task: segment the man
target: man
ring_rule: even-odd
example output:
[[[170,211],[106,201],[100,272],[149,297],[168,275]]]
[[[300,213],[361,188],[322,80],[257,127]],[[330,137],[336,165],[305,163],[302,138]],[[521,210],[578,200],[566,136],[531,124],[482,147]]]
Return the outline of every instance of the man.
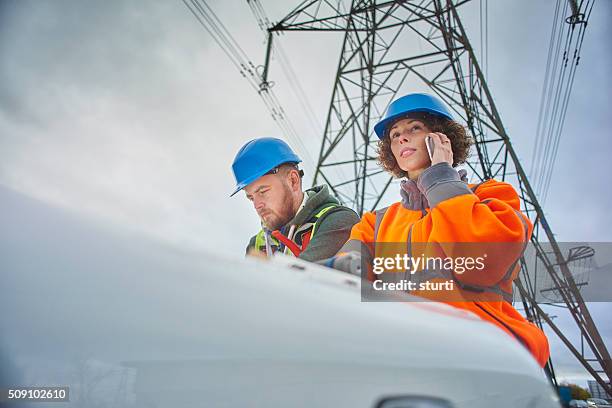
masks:
[[[231,196],[244,189],[247,198],[251,201],[261,220],[262,230],[250,239],[246,253],[255,252],[269,254],[279,251],[312,262],[328,258],[334,255],[348,239],[353,225],[359,221],[359,216],[352,210],[342,205],[329,193],[328,186],[321,185],[302,192],[302,181],[303,171],[298,168],[299,158],[284,141],[274,138],[262,138],[249,141],[237,153],[232,166],[237,185]]]

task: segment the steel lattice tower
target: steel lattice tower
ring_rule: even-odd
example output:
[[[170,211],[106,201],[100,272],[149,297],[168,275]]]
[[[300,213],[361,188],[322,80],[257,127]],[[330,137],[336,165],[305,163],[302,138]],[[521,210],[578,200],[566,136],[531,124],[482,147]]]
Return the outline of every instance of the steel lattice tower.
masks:
[[[338,198],[361,213],[376,208],[393,180],[376,163],[376,137],[371,129],[397,94],[418,91],[433,92],[446,102],[459,120],[466,124],[475,141],[475,152],[467,164],[472,182],[494,178],[512,183],[519,193],[523,210],[534,223],[532,241],[537,257],[556,286],[558,294],[571,314],[593,358],[589,359],[561,331],[536,302],[537,290],[531,284],[529,264],[523,259],[521,273],[516,285],[528,318],[540,326],[546,322],[593,377],[610,392],[610,388],[601,374],[612,380],[612,367],[609,353],[569,270],[568,263],[554,237],[503,124],[473,49],[470,44],[457,9],[470,0],[433,0],[395,1],[355,0],[345,5],[343,1],[313,0],[304,2],[271,28],[265,72],[267,76],[272,37],[275,33],[291,31],[332,31],[345,33],[315,175],[315,183],[322,180],[330,186]],[[551,380],[556,382],[550,361],[548,367]],[[553,251],[544,249],[543,242]]]

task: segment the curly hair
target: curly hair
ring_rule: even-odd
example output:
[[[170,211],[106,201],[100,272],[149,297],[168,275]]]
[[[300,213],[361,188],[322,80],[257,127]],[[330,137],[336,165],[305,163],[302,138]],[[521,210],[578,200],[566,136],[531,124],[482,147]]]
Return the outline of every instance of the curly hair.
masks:
[[[473,143],[473,139],[466,133],[466,129],[458,123],[441,116],[431,114],[424,112],[410,114],[409,118],[414,118],[422,121],[431,132],[439,132],[444,134],[450,139],[453,156],[453,168],[465,162],[469,154],[470,147]],[[407,172],[400,168],[391,150],[391,140],[386,129],[384,137],[378,141],[378,163],[387,171],[396,177],[399,178],[408,176]],[[388,125],[388,130],[392,127]]]

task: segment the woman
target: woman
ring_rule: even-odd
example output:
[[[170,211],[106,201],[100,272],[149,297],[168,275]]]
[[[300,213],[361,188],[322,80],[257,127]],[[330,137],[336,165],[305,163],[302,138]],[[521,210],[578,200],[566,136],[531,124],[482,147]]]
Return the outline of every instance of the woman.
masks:
[[[523,344],[532,354],[541,366],[545,365],[549,356],[548,342],[543,332],[520,315],[511,305],[512,283],[519,270],[518,261],[532,232],[532,224],[520,211],[520,199],[511,185],[491,179],[477,185],[467,185],[464,172],[453,169],[467,159],[471,141],[464,128],[454,120],[445,106],[435,97],[424,94],[409,94],[392,102],[385,117],[373,127],[379,139],[379,164],[396,177],[407,177],[401,183],[401,200],[386,208],[364,214],[360,222],[352,228],[350,239],[339,253],[327,264],[339,269],[354,271],[356,250],[369,266],[368,279],[376,282],[382,276],[372,273],[372,262],[395,253],[399,244],[410,257],[422,257],[457,260],[480,254],[486,258],[484,269],[475,267],[470,269],[444,266],[435,268],[423,263],[404,274],[414,283],[450,282],[443,291],[437,289],[411,290],[412,294],[444,302],[473,312],[482,318],[496,325]],[[430,136],[433,143],[433,151],[430,159],[425,138]]]

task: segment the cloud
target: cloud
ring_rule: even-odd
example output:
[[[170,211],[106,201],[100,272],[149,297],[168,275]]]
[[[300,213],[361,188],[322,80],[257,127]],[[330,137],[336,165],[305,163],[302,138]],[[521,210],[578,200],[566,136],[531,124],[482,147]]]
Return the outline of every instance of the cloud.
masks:
[[[143,8],[133,2],[91,3],[49,2],[42,7],[26,2],[12,10],[10,24],[2,26],[17,42],[3,41],[0,47],[3,56],[0,69],[4,78],[9,78],[0,98],[1,153],[0,182],[36,197],[142,229],[167,239],[230,251],[243,250],[249,232],[257,228],[257,222],[248,216],[244,200],[227,200],[233,184],[229,170],[230,158],[245,139],[272,132],[273,121],[261,120],[267,112],[217,48],[210,49],[210,42],[182,4],[158,4]],[[229,217],[228,208],[239,215]]]
[[[227,198],[234,185],[229,165],[240,146],[254,137],[282,135],[259,98],[181,2],[73,1],[61,0],[45,2],[26,0],[0,3],[0,183],[27,195],[180,245],[242,256],[248,237],[259,229],[255,214],[243,197]],[[607,19],[612,8],[611,2],[597,2],[589,26],[545,213],[558,238],[567,241],[612,241],[609,204],[612,200],[608,179],[612,141],[606,126],[611,113],[610,54],[601,51],[612,35]],[[553,2],[490,2],[488,83],[513,143],[527,170],[531,158],[553,9]],[[278,37],[322,126],[327,111],[343,35],[324,33],[289,33]],[[262,62],[265,50],[261,35],[245,3],[219,2],[210,4],[256,65]],[[321,139],[304,115],[304,108],[291,92],[278,61],[274,59],[270,74],[275,89],[303,140],[309,155],[316,159]],[[477,1],[465,9],[465,24],[475,47],[479,46]],[[263,2],[272,20],[277,20],[291,9],[286,2]],[[565,362],[566,352],[553,341],[560,372],[577,367],[572,357]],[[609,341],[611,325],[599,314],[600,327]],[[571,333],[575,325],[568,320],[559,320],[561,327]],[[308,180],[314,169],[305,167]],[[398,200],[393,190],[388,200]]]

